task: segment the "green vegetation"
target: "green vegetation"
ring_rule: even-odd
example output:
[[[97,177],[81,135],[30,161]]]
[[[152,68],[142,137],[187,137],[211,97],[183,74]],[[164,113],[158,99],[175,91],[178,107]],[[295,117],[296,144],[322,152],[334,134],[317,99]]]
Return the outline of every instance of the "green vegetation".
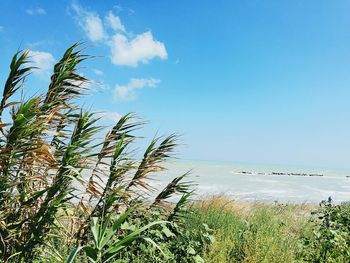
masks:
[[[350,203],[345,203],[338,205],[333,205],[321,201],[319,210],[313,213],[314,214],[312,231],[306,234],[303,238],[303,249],[301,252],[303,259],[308,262],[350,262]]]
[[[153,139],[139,160],[134,154],[138,137],[133,133],[144,125],[134,114],[126,114],[116,123],[102,140],[98,140],[103,130],[94,114],[81,108],[78,100],[87,90],[88,81],[77,71],[80,63],[91,57],[83,54],[79,44],[75,44],[66,51],[62,58],[55,66],[48,89],[45,93],[28,98],[25,80],[32,69],[29,65],[28,51],[17,52],[11,62],[9,75],[4,87],[0,107],[0,262],[195,262],[350,262],[350,204],[333,205],[322,201],[319,208],[305,205],[292,205],[248,203],[238,203],[222,196],[195,202],[191,201],[194,183],[186,181],[187,173],[176,177],[162,190],[154,189],[148,180],[165,170],[163,163],[171,157],[177,144],[177,135]],[[175,203],[168,202],[170,197],[177,199]]]
[[[193,216],[186,224],[195,230],[198,225],[205,223],[212,229],[215,241],[205,246],[203,258],[206,262],[307,262],[350,262],[350,205],[346,203],[335,205],[322,201],[319,208],[311,205],[295,205],[248,203],[237,202],[224,197],[212,197],[214,198],[194,203],[193,209]]]
[[[179,176],[172,181],[150,201],[150,193],[158,191],[149,184],[149,178],[165,170],[162,163],[172,156],[176,144],[177,136],[173,135],[163,138],[152,139],[140,160],[135,158],[135,142],[138,138],[133,133],[144,125],[132,113],[122,117],[99,143],[98,138],[102,133],[102,127],[98,126],[98,120],[93,113],[84,110],[79,104],[79,99],[87,90],[88,81],[78,71],[79,64],[91,56],[83,54],[79,44],[75,44],[66,51],[62,58],[55,66],[48,89],[45,93],[29,98],[25,81],[32,69],[29,65],[28,51],[22,51],[15,54],[10,65],[10,72],[4,87],[0,109],[0,259],[6,262],[28,262],[28,259],[35,262],[88,262],[134,261],[141,254],[142,258],[155,256],[161,261],[176,258],[180,251],[184,256],[183,260],[200,259],[199,251],[194,250],[189,255],[183,251],[191,241],[190,234],[182,232],[183,214],[191,194],[192,183],[184,181],[187,174]],[[179,195],[179,202],[174,206],[169,206],[167,200],[174,195]]]
[[[212,199],[201,202],[195,206],[196,216],[194,223],[205,222],[214,230],[216,242],[208,246],[205,251],[204,258],[208,262],[292,262],[296,260],[296,255],[299,248],[299,238],[308,226],[306,214],[310,207],[298,205],[277,205],[238,203],[222,197],[217,197]]]

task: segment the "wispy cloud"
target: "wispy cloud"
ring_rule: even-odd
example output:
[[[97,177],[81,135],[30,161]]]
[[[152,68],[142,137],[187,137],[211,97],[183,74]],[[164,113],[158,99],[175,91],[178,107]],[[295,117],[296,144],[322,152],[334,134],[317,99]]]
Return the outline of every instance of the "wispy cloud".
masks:
[[[94,74],[100,76],[104,75],[103,71],[102,71],[98,69],[93,69]]]
[[[27,14],[32,16],[37,15],[45,15],[47,14],[45,9],[44,9],[40,7],[36,8],[30,9],[26,9],[25,11]]]
[[[47,49],[47,46],[55,44],[55,43],[56,42],[51,39],[41,39],[43,40],[39,40],[34,42],[29,42],[25,45],[27,46],[31,49],[37,49],[44,48],[46,47]]]
[[[107,83],[102,80],[98,80],[93,82],[94,85],[91,86],[90,89],[91,90],[94,92],[100,93],[104,93],[108,92],[109,95],[111,93],[112,87]]]
[[[146,79],[141,79],[133,78],[131,79],[130,79],[129,83],[125,85],[116,85],[115,89],[114,90],[114,98],[117,100],[133,100],[137,98],[137,92],[135,92],[139,89],[142,89],[146,87],[155,87],[161,82],[159,81],[161,80],[152,78]]]
[[[103,26],[102,21],[98,15],[96,13],[87,11],[77,4],[73,4],[72,9],[76,12],[77,16],[77,20],[79,25],[85,32],[88,38],[93,42],[98,41],[105,39],[106,35]]]
[[[101,111],[103,112],[99,112],[95,114],[97,118],[98,117],[99,117],[103,119],[103,120],[107,120],[113,122],[114,124],[118,122],[122,115],[117,112],[109,111]]]
[[[110,49],[110,56],[112,64],[119,65],[136,67],[141,63],[145,64],[155,58],[159,58],[163,60],[167,59],[168,55],[164,44],[154,38],[151,31],[144,32],[133,37],[128,33],[120,18],[111,11],[103,18],[107,26],[114,31],[108,33],[102,22],[103,21],[97,13],[86,10],[79,5],[75,3],[71,6],[75,12],[78,23],[85,32],[87,36],[91,41],[95,42],[103,40],[101,43],[107,44]]]
[[[110,11],[106,17],[105,18],[107,25],[108,25],[114,30],[119,30],[123,32],[125,32],[125,28],[121,21],[119,17],[115,15]]]
[[[36,67],[36,69],[33,69],[33,74],[37,75],[39,78],[47,80],[49,78],[53,68],[55,61],[55,59],[51,53],[42,51],[32,51],[31,49],[30,54],[30,59],[32,63],[32,66]]]

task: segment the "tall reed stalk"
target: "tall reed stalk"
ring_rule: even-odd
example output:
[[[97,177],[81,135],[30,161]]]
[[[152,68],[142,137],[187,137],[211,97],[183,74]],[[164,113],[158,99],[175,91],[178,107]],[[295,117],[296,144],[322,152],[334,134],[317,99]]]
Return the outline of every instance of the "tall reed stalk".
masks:
[[[102,221],[108,215],[120,215],[140,200],[145,200],[153,190],[147,179],[164,170],[163,162],[171,157],[177,144],[177,136],[173,135],[163,138],[157,138],[152,140],[140,161],[134,158],[132,153],[136,138],[133,132],[142,127],[144,123],[139,121],[134,114],[127,114],[120,119],[102,141],[96,140],[102,131],[95,114],[80,108],[78,99],[88,91],[88,84],[92,84],[77,70],[80,63],[93,57],[84,54],[80,44],[76,43],[68,49],[54,67],[50,83],[46,92],[30,98],[26,98],[27,91],[26,80],[32,69],[28,50],[17,52],[11,61],[9,74],[4,87],[0,107],[0,257],[4,260],[8,260],[12,257],[27,258],[35,256],[36,248],[44,244],[53,235],[59,236],[71,244],[83,244],[87,242],[91,229],[92,220]],[[169,184],[157,197],[149,209],[157,208],[175,193],[188,194],[190,183],[182,183],[184,176],[180,176]],[[64,233],[60,224],[69,213],[75,221],[70,226],[70,233]],[[169,217],[173,217],[176,211],[167,211]]]

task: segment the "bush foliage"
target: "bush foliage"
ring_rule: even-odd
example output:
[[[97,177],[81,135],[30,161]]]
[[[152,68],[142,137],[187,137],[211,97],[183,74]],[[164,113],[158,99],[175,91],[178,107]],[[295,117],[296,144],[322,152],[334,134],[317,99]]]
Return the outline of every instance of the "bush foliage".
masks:
[[[302,256],[305,261],[310,262],[350,262],[350,203],[345,203],[337,205],[334,205],[329,202],[322,201],[320,205],[319,209],[313,213],[313,218],[311,219],[313,224],[312,230],[303,239]]]

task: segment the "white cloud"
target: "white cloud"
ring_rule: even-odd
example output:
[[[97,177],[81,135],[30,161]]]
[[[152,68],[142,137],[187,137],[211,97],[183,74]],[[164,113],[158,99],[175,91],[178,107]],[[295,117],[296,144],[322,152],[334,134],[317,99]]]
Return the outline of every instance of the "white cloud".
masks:
[[[39,8],[30,9],[26,9],[26,13],[32,16],[37,15],[46,15],[46,13],[45,9],[38,7]]]
[[[116,16],[110,11],[106,17],[105,17],[107,24],[108,25],[114,30],[118,30],[124,32],[125,32],[125,28],[120,19],[118,16]]]
[[[102,71],[98,69],[93,69],[94,74],[100,76],[104,75],[103,71]]]
[[[124,8],[120,5],[114,5],[113,8],[117,13],[121,12],[123,9]]]
[[[101,80],[97,80],[99,81],[93,81],[92,84],[94,85],[90,85],[89,89],[93,92],[102,93],[108,92],[108,95],[112,89],[109,84],[108,84]]]
[[[53,68],[55,61],[55,60],[52,54],[48,52],[38,51],[30,51],[30,58],[32,66],[37,67],[36,69],[33,69],[33,73],[39,77],[43,79],[47,79],[49,78]]]
[[[103,112],[99,112],[95,114],[95,115],[103,120],[105,120],[113,122],[114,124],[118,122],[122,115],[117,112],[107,111],[101,111]]]
[[[51,39],[42,39],[44,40],[39,40],[35,42],[29,42],[25,45],[27,46],[31,49],[35,49],[49,46],[50,45],[56,44],[54,43],[56,42]]]
[[[86,25],[85,29],[89,38],[93,41],[98,41],[103,39],[104,37],[104,33],[101,20],[98,16],[88,16],[85,21]]]
[[[161,59],[167,59],[167,52],[163,43],[156,40],[154,40],[152,33],[149,31],[136,36],[134,39],[129,41],[126,36],[118,33],[113,36],[110,43],[111,53],[111,60],[113,64],[120,65],[125,65],[130,66],[137,67],[140,62],[146,64],[153,58],[158,57]]]
[[[132,34],[127,32],[118,15],[117,17],[111,10],[104,18],[106,25],[117,32],[109,33],[104,27],[102,20],[98,14],[86,10],[74,2],[71,7],[75,12],[78,23],[85,32],[89,39],[94,42],[104,40],[102,43],[107,44],[110,49],[110,54],[111,62],[116,65],[120,65],[136,67],[141,63],[146,64],[151,60],[155,58],[159,58],[163,60],[167,59],[168,55],[164,43],[154,39],[153,34],[149,31],[137,35],[133,38],[128,37]]]
[[[136,99],[137,96],[136,91],[138,89],[142,89],[146,87],[155,87],[161,82],[159,81],[161,80],[152,78],[146,79],[140,79],[132,78],[127,85],[116,85],[116,86],[114,90],[114,98],[118,100],[131,100]]]
[[[78,5],[73,3],[72,8],[75,12],[76,12],[77,16],[78,23],[80,26],[85,32],[87,36],[90,40],[94,42],[99,41],[105,39],[106,35],[103,26],[102,21],[98,15],[96,13],[87,11]]]

